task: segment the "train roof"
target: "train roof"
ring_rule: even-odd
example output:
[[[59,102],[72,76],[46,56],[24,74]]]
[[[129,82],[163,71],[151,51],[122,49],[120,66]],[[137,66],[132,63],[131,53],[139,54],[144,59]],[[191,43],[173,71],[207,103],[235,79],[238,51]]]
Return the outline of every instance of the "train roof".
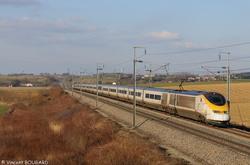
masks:
[[[218,93],[216,92],[203,91],[193,90],[183,90],[173,89],[157,88],[141,87],[136,87],[136,89],[151,91],[162,92],[167,92],[179,94],[184,94],[197,96],[198,95],[202,95],[210,93]],[[103,84],[98,84],[101,86],[121,88],[128,88],[133,89],[133,86],[123,86],[119,85]],[[97,85],[95,84],[84,84],[87,85]]]
[[[170,92],[175,93],[184,94],[193,95],[200,95],[208,93],[207,91],[203,91],[191,90],[174,90]]]
[[[210,92],[205,91],[189,90],[182,90],[172,89],[156,88],[145,88],[145,90],[155,91],[164,92],[176,93],[181,94],[195,95],[199,95],[208,93]]]

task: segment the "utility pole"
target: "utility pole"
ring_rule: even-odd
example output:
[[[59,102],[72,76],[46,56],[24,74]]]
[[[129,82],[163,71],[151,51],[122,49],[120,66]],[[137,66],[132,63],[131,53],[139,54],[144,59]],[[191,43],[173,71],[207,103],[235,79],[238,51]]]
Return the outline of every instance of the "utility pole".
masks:
[[[150,65],[150,69],[145,71],[149,71],[150,75],[148,76],[150,76],[149,81],[151,89],[152,87],[152,74],[151,63]]]
[[[144,47],[134,47],[134,53],[133,68],[134,81],[133,92],[133,124],[132,122],[134,128],[136,124],[136,62],[138,62],[142,63],[144,61],[136,60],[136,48],[144,48],[145,52],[146,55],[146,48]]]
[[[80,71],[80,84],[82,84],[82,73],[83,75],[86,71],[86,70],[85,68],[84,72]],[[80,85],[80,98],[82,98],[82,85]],[[82,69],[83,68],[79,69],[82,70]]]
[[[125,68],[121,68],[120,72],[119,73],[119,85],[121,85],[121,74],[123,73],[124,69]]]
[[[74,73],[72,71],[72,84],[71,82],[72,95],[72,97],[74,93],[73,92],[74,87],[73,89],[74,83]]]
[[[227,74],[227,98],[229,106],[229,112],[230,110],[230,80],[231,82],[230,73],[230,52],[219,52],[219,60],[221,60],[221,54],[228,54],[228,59]]]
[[[98,91],[99,89],[98,90],[99,86],[99,71],[103,69],[104,68],[104,64],[102,63],[97,63],[97,68],[96,83],[96,109],[98,109]]]
[[[69,89],[71,89],[70,84],[70,68],[68,68],[68,72],[67,85],[67,89],[71,90]]]

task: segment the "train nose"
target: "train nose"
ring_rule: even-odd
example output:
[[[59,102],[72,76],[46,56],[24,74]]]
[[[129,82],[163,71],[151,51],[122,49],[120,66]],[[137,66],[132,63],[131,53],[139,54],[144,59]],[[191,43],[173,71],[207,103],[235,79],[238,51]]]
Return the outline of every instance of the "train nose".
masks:
[[[228,114],[215,114],[214,117],[215,120],[222,121],[230,121],[230,115]]]

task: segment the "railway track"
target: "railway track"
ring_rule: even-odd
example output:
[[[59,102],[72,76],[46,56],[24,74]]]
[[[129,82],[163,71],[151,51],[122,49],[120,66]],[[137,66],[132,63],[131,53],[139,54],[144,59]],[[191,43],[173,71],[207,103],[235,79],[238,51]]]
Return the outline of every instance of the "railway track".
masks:
[[[181,118],[171,116],[165,113],[157,112],[152,113],[144,108],[140,107],[137,107],[137,114],[147,119],[145,122],[148,120],[153,120],[167,127],[170,127],[192,135],[210,142],[220,146],[225,147],[230,150],[240,153],[244,155],[250,156],[250,133],[248,132],[232,128],[221,128],[209,126]],[[110,98],[100,97],[99,101],[105,104],[111,105],[115,107],[125,111],[132,112],[131,105],[128,103],[124,104],[115,102],[110,100]],[[83,92],[82,94],[88,97],[95,99],[95,95]],[[138,127],[144,123],[142,123],[136,126]]]
[[[228,127],[230,128],[213,128],[220,131],[223,131],[225,133],[229,133],[229,134],[243,138],[250,139],[250,132],[242,130],[236,128],[232,128]]]

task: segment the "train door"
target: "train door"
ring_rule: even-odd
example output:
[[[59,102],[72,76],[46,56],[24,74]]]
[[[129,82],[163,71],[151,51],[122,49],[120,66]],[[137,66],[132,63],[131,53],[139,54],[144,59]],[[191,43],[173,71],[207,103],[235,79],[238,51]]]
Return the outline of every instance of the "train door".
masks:
[[[176,107],[177,101],[176,97],[177,99],[177,95],[175,94],[170,94],[169,103],[168,108],[168,112],[171,114],[177,115]]]
[[[202,98],[200,97],[196,97],[196,106],[195,111],[198,112],[199,112],[202,107]]]
[[[207,105],[205,101],[202,97],[196,97],[196,103],[197,103],[196,105],[197,119],[204,120],[205,120],[205,119],[207,115]]]
[[[161,104],[164,106],[167,106],[168,99],[167,101],[168,97],[168,93],[163,93],[162,96],[162,100]]]
[[[176,95],[174,94],[170,94],[170,100],[169,105],[171,105],[171,107],[175,108],[176,102]]]

